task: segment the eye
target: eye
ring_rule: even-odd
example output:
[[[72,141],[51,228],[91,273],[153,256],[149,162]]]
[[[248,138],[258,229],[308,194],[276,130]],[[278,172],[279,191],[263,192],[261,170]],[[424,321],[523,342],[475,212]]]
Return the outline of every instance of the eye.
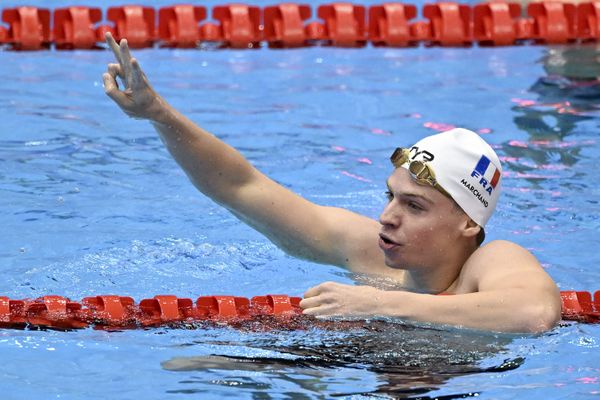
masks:
[[[394,197],[392,192],[388,190],[388,191],[385,192],[385,195],[388,201],[392,201]]]
[[[424,209],[419,203],[412,201],[411,200],[408,204],[409,208],[410,208],[416,211],[424,211]]]

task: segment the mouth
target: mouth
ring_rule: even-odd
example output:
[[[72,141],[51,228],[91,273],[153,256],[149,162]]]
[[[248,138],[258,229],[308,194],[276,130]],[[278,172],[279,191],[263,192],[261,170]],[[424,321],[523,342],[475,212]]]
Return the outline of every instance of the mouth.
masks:
[[[384,234],[380,234],[379,245],[382,250],[390,250],[396,247],[400,246],[402,245],[393,241],[388,237]]]

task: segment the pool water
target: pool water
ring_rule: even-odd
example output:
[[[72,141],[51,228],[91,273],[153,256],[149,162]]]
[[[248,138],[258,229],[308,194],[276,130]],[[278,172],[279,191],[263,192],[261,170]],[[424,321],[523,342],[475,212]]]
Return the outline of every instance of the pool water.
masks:
[[[388,158],[392,149],[453,125],[476,130],[495,147],[504,163],[504,193],[487,229],[489,239],[511,239],[531,250],[563,290],[599,290],[600,182],[596,175],[600,146],[597,135],[599,87],[545,74],[546,47],[523,46],[492,49],[352,49],[314,48],[296,50],[212,51],[146,49],[134,52],[155,88],[179,110],[242,152],[256,167],[315,203],[341,206],[377,218],[385,203],[385,179],[391,171]],[[50,51],[19,53],[0,50],[0,151],[1,265],[0,294],[16,299],[58,294],[78,300],[86,296],[111,293],[142,299],[165,293],[186,297],[214,294],[252,295],[279,293],[300,296],[308,288],[326,280],[348,283],[368,281],[336,268],[293,259],[196,191],[169,155],[149,123],[127,118],[103,93],[101,75],[112,56],[108,51]],[[466,398],[558,398],[585,399],[600,396],[600,325],[566,323],[541,336],[498,335],[440,327],[371,322],[359,328],[252,332],[223,327],[207,329],[157,329],[110,332],[88,329],[73,332],[0,330],[0,389],[6,399],[53,398],[308,398],[349,397]]]

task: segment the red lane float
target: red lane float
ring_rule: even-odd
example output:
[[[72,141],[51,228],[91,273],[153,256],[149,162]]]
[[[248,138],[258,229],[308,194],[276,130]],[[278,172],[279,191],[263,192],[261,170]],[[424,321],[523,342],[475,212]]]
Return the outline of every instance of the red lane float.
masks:
[[[434,4],[425,4],[422,15],[430,21],[422,25],[427,28],[421,30],[428,33],[421,39],[430,45],[453,46],[468,46],[472,44],[471,25],[471,8],[467,5],[448,2],[442,2]]]
[[[15,300],[0,296],[0,328],[24,329],[28,328],[68,330],[90,327],[97,329],[126,329],[156,327],[165,325],[177,327],[197,323],[239,326],[249,326],[267,329],[276,327],[284,329],[298,329],[302,327],[324,325],[316,320],[307,318],[304,324],[299,324],[298,317],[303,313],[300,304],[301,298],[282,295],[256,296],[250,299],[244,297],[226,296],[201,296],[195,302],[188,298],[179,298],[173,295],[158,295],[151,299],[142,299],[138,305],[131,297],[108,295],[83,298],[81,303],[59,296],[51,295],[32,300]],[[582,291],[561,291],[562,319],[590,323],[600,323],[600,290],[593,294]],[[341,327],[352,327],[352,323],[340,324]]]
[[[189,48],[197,47],[198,43],[202,40],[202,34],[199,26],[199,22],[205,20],[207,16],[206,8],[202,6],[182,5],[177,5],[160,8],[159,12],[158,37],[162,42],[161,46],[166,47]]]
[[[263,14],[264,18],[264,37],[270,48],[281,48],[302,47],[308,45],[308,39],[311,37],[305,28],[304,21],[311,17],[311,11],[308,5],[302,5],[287,3],[274,6],[265,7]]]
[[[266,317],[276,317],[282,320],[303,313],[299,305],[301,298],[282,295],[257,296],[250,299],[232,296],[201,296],[194,302],[188,298],[179,298],[173,295],[158,295],[151,299],[142,299],[138,305],[131,297],[111,295],[88,297],[82,299],[81,303],[59,296],[51,295],[32,300],[12,300],[7,297],[0,297],[0,328],[22,329],[27,328],[44,328],[66,330],[85,328],[91,326],[98,329],[113,329],[155,327],[163,325],[170,325],[198,323],[238,324],[242,322],[250,322]]]
[[[386,4],[370,7],[369,12],[369,40],[376,46],[410,47],[418,44],[419,38],[411,32],[408,21],[417,17],[417,8],[413,5],[407,5],[399,3],[386,3]]]
[[[98,7],[74,6],[54,9],[51,28],[50,9],[30,7],[4,8],[1,19],[7,26],[0,26],[0,42],[16,50],[48,49],[53,42],[58,49],[93,49],[102,41],[105,33],[110,30],[117,39],[127,38],[131,47],[139,48],[152,46],[194,48],[204,43],[215,43],[222,48],[257,48],[265,41],[270,48],[300,47],[318,44],[343,47],[364,47],[369,40],[374,46],[408,47],[423,43],[428,46],[453,46],[463,47],[478,43],[483,46],[497,46],[514,45],[526,41],[541,44],[554,44],[600,40],[600,0],[580,3],[576,5],[549,0],[528,4],[526,17],[522,15],[520,3],[493,0],[472,6],[450,1],[426,4],[422,7],[422,20],[416,20],[418,12],[414,5],[397,2],[389,2],[368,7],[346,2],[336,2],[318,6],[316,14],[317,20],[310,20],[312,13],[309,4],[284,3],[262,8],[240,3],[214,6],[210,12],[206,7],[187,4],[166,6],[156,10],[148,6],[128,5],[107,8],[105,21]],[[204,22],[210,16],[213,21]]]
[[[592,3],[579,3],[577,10],[577,27],[578,31],[577,34],[579,39],[583,41],[596,41],[600,39],[600,2],[594,2]]]
[[[514,3],[495,2],[493,3],[485,3],[476,5],[473,10],[473,37],[481,46],[503,46],[514,45],[520,37],[518,18],[521,14],[521,5]]]
[[[328,45],[343,47],[361,47],[366,45],[367,37],[365,27],[366,23],[365,14],[365,7],[348,3],[331,3],[333,4],[322,5],[318,7],[318,17],[324,21],[324,37]]]
[[[583,291],[561,291],[562,307],[562,317],[566,320],[573,320],[590,323],[600,323],[600,290],[594,293],[593,298],[591,293]]]
[[[155,41],[155,16],[156,12],[153,8],[134,5],[128,5],[119,7],[110,7],[107,12],[107,19],[114,24],[107,29],[112,33],[116,40],[126,38],[131,48],[138,48],[151,47]]]
[[[2,12],[2,21],[9,25],[8,30],[4,29],[4,42],[12,45],[14,49],[21,50],[30,50],[45,49],[49,48],[51,42],[50,19],[50,11],[47,9],[32,7],[18,7],[11,9],[4,9]]]
[[[262,39],[262,34],[260,29],[261,21],[261,17],[260,8],[241,4],[233,4],[224,6],[216,6],[213,10],[213,18],[219,21],[220,25],[220,31],[222,35],[223,46],[239,49],[250,48],[258,48]]]
[[[577,39],[576,18],[576,5],[572,4],[556,2],[545,2],[541,3],[530,3],[527,8],[528,14],[533,19],[533,34],[531,38],[540,43],[551,44],[561,44],[575,41]]]
[[[53,13],[54,38],[54,42],[57,49],[92,49],[97,47],[98,43],[104,41],[103,30],[94,26],[102,20],[102,12],[99,8],[79,7],[58,8]]]

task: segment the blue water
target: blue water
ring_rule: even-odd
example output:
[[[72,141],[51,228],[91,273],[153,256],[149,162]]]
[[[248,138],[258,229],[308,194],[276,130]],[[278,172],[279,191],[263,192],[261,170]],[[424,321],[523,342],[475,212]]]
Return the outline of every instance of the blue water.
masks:
[[[493,49],[345,49],[319,48],[295,50],[219,51],[143,50],[134,52],[156,89],[178,109],[240,151],[262,171],[316,203],[346,207],[376,219],[384,204],[385,179],[391,171],[388,158],[393,147],[410,144],[448,124],[480,130],[505,162],[505,193],[487,229],[489,239],[508,238],[532,250],[562,290],[600,290],[598,243],[600,196],[597,161],[600,156],[598,87],[577,88],[563,79],[548,78],[543,64],[546,48],[524,46]],[[0,50],[0,294],[17,299],[57,293],[78,300],[89,295],[112,293],[143,299],[166,292],[190,298],[210,294],[256,295],[270,293],[301,295],[307,288],[326,280],[351,283],[357,278],[340,269],[292,259],[196,191],[165,150],[149,123],[129,119],[103,94],[101,75],[112,55],[105,51],[50,51],[19,53]],[[227,327],[201,330],[161,329],[109,332],[88,329],[74,332],[0,330],[0,389],[5,399],[79,398],[308,398],[390,396],[420,398],[475,396],[488,399],[539,398],[585,399],[600,396],[600,325],[565,324],[542,336],[505,336],[436,327],[370,323],[366,328],[261,332],[243,332]]]

